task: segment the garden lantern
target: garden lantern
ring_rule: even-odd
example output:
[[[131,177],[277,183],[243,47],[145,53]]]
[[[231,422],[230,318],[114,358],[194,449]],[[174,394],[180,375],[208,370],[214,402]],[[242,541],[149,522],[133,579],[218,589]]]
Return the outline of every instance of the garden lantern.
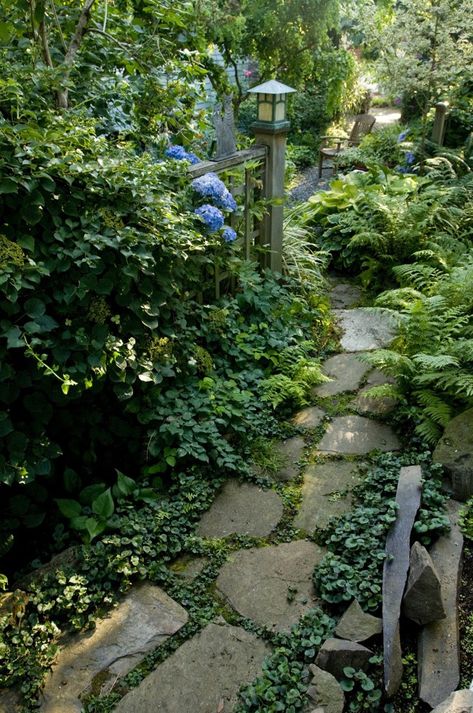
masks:
[[[287,120],[287,95],[296,91],[296,90],[276,80],[271,80],[248,90],[248,93],[252,93],[257,95],[257,119],[253,126],[254,128],[265,129],[289,129],[289,123]]]

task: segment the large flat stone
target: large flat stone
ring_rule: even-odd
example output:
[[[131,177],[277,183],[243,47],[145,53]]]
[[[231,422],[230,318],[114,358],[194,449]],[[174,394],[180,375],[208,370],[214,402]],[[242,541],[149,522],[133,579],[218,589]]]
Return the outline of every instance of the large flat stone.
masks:
[[[309,407],[297,412],[292,419],[292,423],[302,429],[309,430],[317,428],[322,422],[326,415],[325,412],[317,407]]]
[[[330,301],[333,309],[350,308],[359,303],[362,296],[362,291],[359,287],[346,283],[341,282],[336,284],[330,291]]]
[[[373,450],[388,451],[398,450],[400,446],[398,438],[389,426],[360,416],[342,416],[334,419],[329,425],[317,448],[322,452],[349,455],[363,455]]]
[[[421,631],[418,644],[419,678],[419,697],[433,708],[445,700],[457,687],[460,677],[460,660],[458,606],[458,591],[461,572],[463,537],[458,525],[459,514],[461,506],[454,501],[450,501],[448,508],[451,525],[451,531],[437,540],[430,552],[433,563],[439,575],[442,589],[442,599],[447,618],[426,625]]]
[[[305,443],[303,438],[296,436],[277,443],[275,446],[276,453],[281,457],[283,464],[272,477],[276,480],[282,482],[290,480],[296,477],[299,472],[298,462],[302,459],[304,453]]]
[[[426,549],[419,542],[415,542],[411,549],[409,575],[403,601],[403,615],[421,626],[446,617],[442,599],[440,579],[430,556]]]
[[[146,654],[164,642],[187,622],[188,616],[184,609],[158,587],[147,583],[135,587],[107,618],[99,620],[94,631],[72,636],[62,649],[44,688],[40,712],[45,713],[75,713],[83,710],[79,697],[91,689],[96,693],[106,693],[119,675],[124,675],[138,664]]]
[[[455,498],[462,501],[466,500],[473,495],[473,408],[462,413],[449,422],[433,454],[433,461],[443,464],[451,478]]]
[[[240,534],[258,537],[265,537],[278,525],[283,513],[283,504],[279,495],[271,490],[264,490],[252,484],[246,483],[241,484],[236,480],[228,480],[217,496],[209,510],[203,515],[197,528],[197,534],[202,537],[214,537],[221,538],[233,534]]]
[[[395,336],[395,322],[393,316],[386,311],[363,308],[355,309],[342,309],[334,310],[334,314],[342,332],[340,342],[343,349],[348,352],[356,352],[373,350],[387,346]]]
[[[354,600],[342,616],[335,629],[336,636],[340,638],[360,643],[368,640],[382,633],[382,620],[374,616],[364,612],[357,600]]]
[[[323,372],[333,380],[322,384],[314,388],[314,392],[317,396],[326,397],[350,391],[354,391],[358,389],[363,378],[372,367],[368,364],[360,360],[358,354],[348,354],[344,353],[333,356],[324,362],[323,367]]]
[[[384,659],[384,685],[388,696],[394,695],[400,686],[403,668],[400,638],[400,620],[401,604],[409,567],[410,555],[410,536],[421,501],[422,475],[420,466],[401,467],[396,496],[396,502],[398,506],[397,518],[387,537],[386,546],[386,557],[383,570],[383,637]]]
[[[304,481],[302,489],[302,503],[294,522],[295,527],[311,532],[317,528],[325,528],[330,520],[349,511],[352,503],[350,491],[359,481],[359,471],[356,464],[345,461],[332,461],[325,463],[320,463],[308,466],[304,472]]]
[[[449,696],[447,700],[446,700],[436,707],[431,713],[473,713],[473,690],[463,689],[464,690],[456,691]]]
[[[187,641],[134,689],[123,698],[114,710],[117,713],[210,713],[232,711],[236,705],[238,691],[241,686],[250,682],[260,672],[264,658],[271,652],[266,644],[254,635],[241,628],[222,623],[211,623],[191,640]]]
[[[317,602],[313,588],[312,577],[314,568],[323,558],[325,551],[320,547],[309,541],[300,540],[273,546],[240,550],[232,554],[217,578],[217,589],[234,609],[243,616],[271,629],[289,631],[292,625]]]

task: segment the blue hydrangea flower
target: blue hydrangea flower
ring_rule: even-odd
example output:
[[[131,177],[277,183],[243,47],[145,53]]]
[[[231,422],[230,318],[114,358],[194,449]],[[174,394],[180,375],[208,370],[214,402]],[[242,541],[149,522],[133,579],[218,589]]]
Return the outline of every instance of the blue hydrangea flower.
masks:
[[[230,243],[235,241],[237,237],[235,230],[230,227],[225,227],[222,234],[225,241],[225,242]]]
[[[216,173],[210,172],[193,180],[192,187],[198,194],[210,200],[221,209],[231,212],[235,211],[237,207],[236,201],[228,190],[225,185],[218,177]]]
[[[415,154],[411,151],[407,151],[405,155],[405,158],[407,165],[411,165],[415,160]]]
[[[186,160],[193,164],[198,163],[200,159],[192,152],[187,152],[182,146],[178,145],[171,145],[166,149],[165,154],[168,158],[179,160]]]
[[[202,219],[206,225],[209,232],[213,233],[221,229],[224,223],[224,214],[217,208],[209,204],[205,204],[198,208],[193,212]]]
[[[398,137],[397,142],[399,143],[404,142],[409,133],[409,129],[406,129],[398,135]]]
[[[394,170],[399,173],[406,174],[410,171],[409,170],[408,167],[397,165]]]

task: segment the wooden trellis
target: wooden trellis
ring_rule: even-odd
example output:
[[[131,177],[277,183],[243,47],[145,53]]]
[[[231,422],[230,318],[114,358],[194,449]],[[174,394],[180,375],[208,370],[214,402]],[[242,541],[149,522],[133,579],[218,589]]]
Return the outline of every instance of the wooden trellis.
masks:
[[[262,247],[268,244],[264,221],[257,220],[253,214],[251,208],[255,200],[266,195],[268,152],[267,146],[256,146],[249,149],[239,151],[232,155],[215,161],[204,161],[190,167],[188,173],[191,180],[210,172],[219,174],[243,167],[243,181],[237,184],[232,176],[227,187],[235,198],[243,196],[243,217],[241,221],[232,215],[230,219],[230,225],[235,229],[237,220],[243,228],[242,240],[243,238],[242,252],[246,260],[255,257],[256,247]],[[228,273],[220,269],[219,265],[215,263],[215,296],[220,298],[222,282],[228,279]],[[255,186],[262,186],[256,190]]]

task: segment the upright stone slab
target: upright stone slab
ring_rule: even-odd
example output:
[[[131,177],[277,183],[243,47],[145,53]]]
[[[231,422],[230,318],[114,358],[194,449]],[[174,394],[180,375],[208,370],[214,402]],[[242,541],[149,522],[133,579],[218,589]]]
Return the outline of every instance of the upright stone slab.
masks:
[[[433,461],[443,464],[451,479],[455,498],[462,501],[466,500],[473,495],[473,407],[454,418],[448,423],[442,436],[433,454]]]
[[[354,391],[358,389],[363,378],[371,368],[369,364],[360,360],[358,354],[338,354],[326,360],[323,365],[323,372],[333,380],[317,386],[314,390],[315,395],[322,397],[327,397],[349,391]]]
[[[146,654],[165,641],[187,622],[188,616],[184,609],[157,586],[146,583],[134,588],[106,619],[99,620],[93,631],[73,636],[60,652],[51,674],[44,687],[40,712],[45,713],[78,713],[83,710],[79,697],[93,688],[94,692],[106,694],[118,677],[124,675],[138,664]]]
[[[265,537],[278,525],[283,513],[283,504],[279,495],[271,490],[265,490],[249,483],[240,483],[234,479],[226,482],[222,490],[217,496],[209,510],[203,515],[197,528],[197,534],[203,537],[223,538],[232,534],[240,534],[258,537]]]
[[[239,614],[269,628],[282,631],[289,631],[299,618],[318,603],[313,588],[312,577],[314,568],[323,558],[325,550],[311,542],[303,540],[271,546],[241,550],[230,555],[229,559],[222,568],[216,582],[218,591]]]
[[[349,455],[361,455],[366,454],[373,450],[388,451],[398,450],[400,446],[398,438],[389,426],[361,416],[344,416],[336,418],[329,424],[325,433],[318,446],[319,451],[326,453]]]
[[[340,342],[343,349],[348,352],[356,352],[373,350],[387,346],[395,336],[396,323],[392,314],[385,310],[362,308],[347,309],[334,310],[334,314],[342,332]]]
[[[294,521],[294,526],[310,533],[317,528],[323,529],[333,517],[338,517],[351,509],[351,490],[359,481],[359,472],[357,464],[338,460],[310,465],[304,470],[304,481],[302,489],[302,502],[298,513]]]
[[[232,711],[236,705],[238,691],[241,686],[248,683],[260,673],[263,660],[270,652],[268,646],[254,635],[241,628],[218,622],[209,624],[197,635],[183,644],[154,671],[141,682],[139,686],[128,693],[114,709],[114,713],[212,713]]]
[[[458,592],[461,575],[461,567],[463,543],[463,537],[458,524],[458,520],[461,506],[453,500],[447,505],[452,528],[449,533],[439,538],[431,549],[431,558],[440,578],[443,603],[447,618],[432,623],[424,627],[420,633],[418,645],[419,677],[419,697],[433,708],[445,700],[457,687],[460,676],[460,662],[458,604]]]
[[[410,549],[410,538],[416,515],[420,505],[421,497],[422,475],[420,466],[401,467],[396,497],[398,508],[397,518],[387,537],[386,546],[386,557],[383,570],[383,636],[384,658],[384,686],[388,696],[394,695],[398,689],[401,681],[403,668],[400,639],[400,620],[401,604],[409,567]]]
[[[420,626],[442,619],[446,616],[442,600],[441,587],[439,576],[427,551],[417,540],[411,547],[409,575],[402,607],[403,615]]]

